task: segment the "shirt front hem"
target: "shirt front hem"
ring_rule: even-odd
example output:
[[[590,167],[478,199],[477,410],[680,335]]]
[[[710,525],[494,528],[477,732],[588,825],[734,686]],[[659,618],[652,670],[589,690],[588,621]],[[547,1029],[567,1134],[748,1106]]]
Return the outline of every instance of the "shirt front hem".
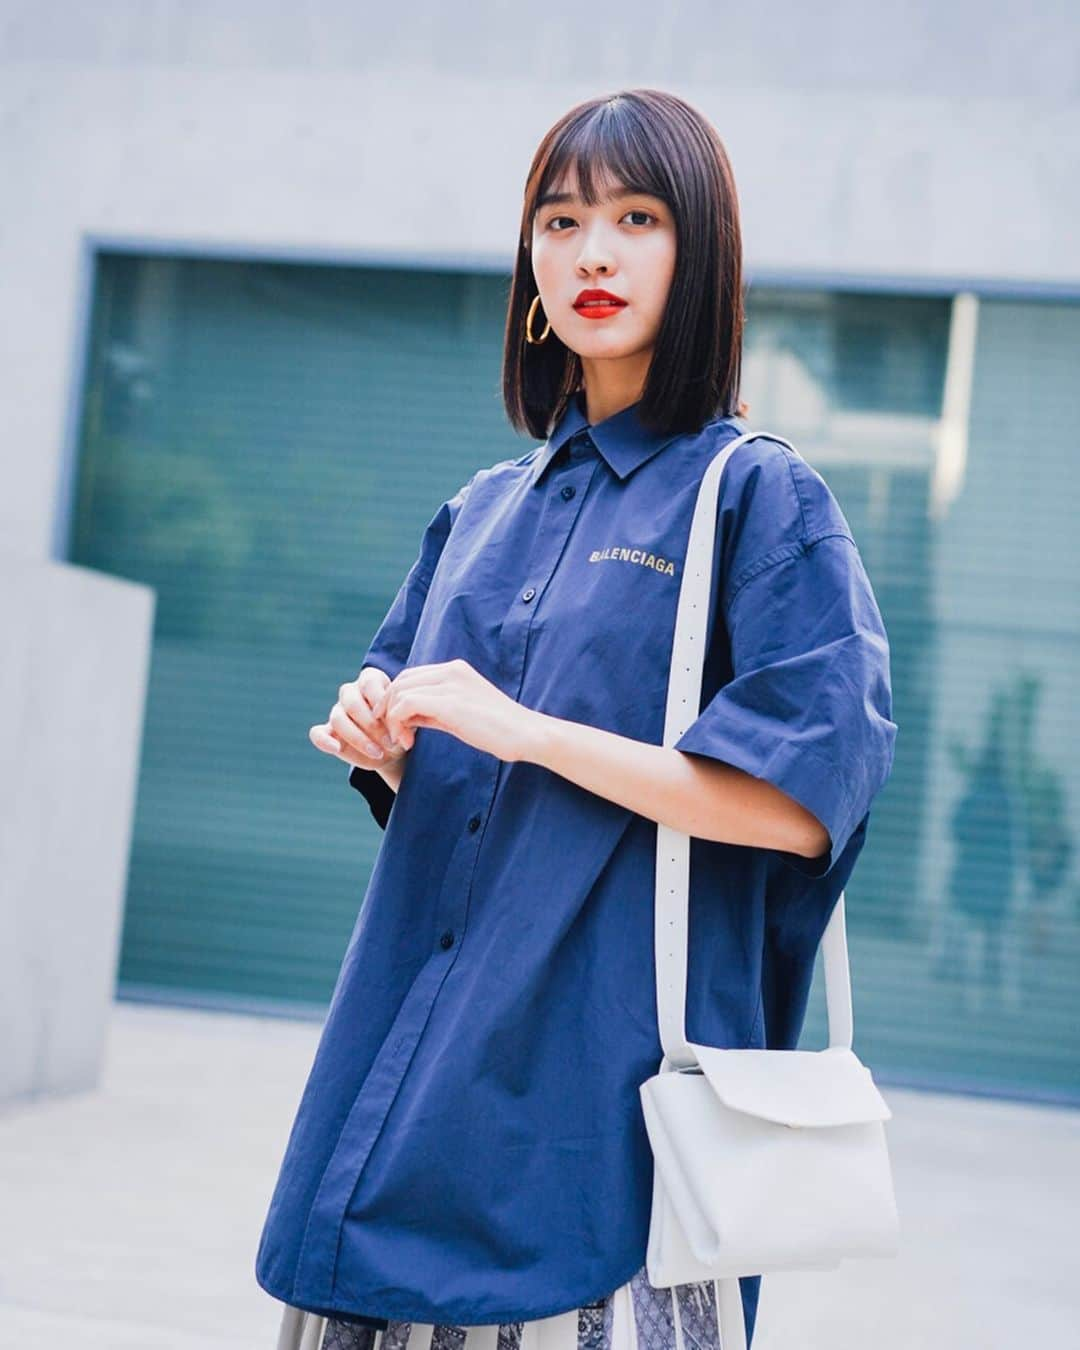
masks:
[[[578,1296],[569,1303],[564,1299],[526,1311],[484,1310],[483,1320],[477,1320],[476,1315],[467,1309],[455,1308],[437,1313],[431,1306],[392,1300],[383,1301],[377,1310],[371,1306],[357,1307],[354,1299],[347,1304],[338,1299],[323,1300],[317,1307],[308,1304],[292,1290],[287,1294],[257,1276],[258,1282],[265,1292],[283,1303],[322,1316],[348,1315],[412,1323],[461,1326],[506,1325],[526,1321],[534,1321],[574,1310],[588,1304],[600,1301],[631,1280],[646,1261],[642,1255],[612,1284],[607,1280],[601,1289]]]

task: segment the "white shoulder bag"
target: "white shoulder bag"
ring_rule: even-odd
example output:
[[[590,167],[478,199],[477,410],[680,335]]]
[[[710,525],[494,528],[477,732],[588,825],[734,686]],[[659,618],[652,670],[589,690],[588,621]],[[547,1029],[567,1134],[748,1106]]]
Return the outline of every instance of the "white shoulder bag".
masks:
[[[690,836],[658,823],[655,916],[655,950],[659,1031],[664,1054],[657,1073],[639,1086],[644,1118],[655,1163],[647,1258],[647,1278],[657,1287],[717,1279],[723,1350],[746,1350],[746,1333],[738,1277],[782,1270],[833,1269],[843,1257],[894,1256],[898,1249],[898,1219],[883,1123],[892,1113],[852,1046],[853,1023],[843,893],[839,896],[821,940],[829,1032],[829,1046],[821,1051],[723,1048],[688,1042],[685,1028]],[[745,433],[726,445],[705,470],[693,517],[677,610],[663,744],[673,746],[699,713],[720,480],[729,457],[743,442],[766,433]]]

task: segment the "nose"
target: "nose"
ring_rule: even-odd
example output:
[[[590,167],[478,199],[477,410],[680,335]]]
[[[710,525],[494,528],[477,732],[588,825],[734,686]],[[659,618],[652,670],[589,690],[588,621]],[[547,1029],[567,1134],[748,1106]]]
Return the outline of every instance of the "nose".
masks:
[[[577,263],[577,267],[580,272],[590,275],[594,273],[609,276],[615,271],[615,262],[611,251],[606,242],[602,222],[583,232]]]

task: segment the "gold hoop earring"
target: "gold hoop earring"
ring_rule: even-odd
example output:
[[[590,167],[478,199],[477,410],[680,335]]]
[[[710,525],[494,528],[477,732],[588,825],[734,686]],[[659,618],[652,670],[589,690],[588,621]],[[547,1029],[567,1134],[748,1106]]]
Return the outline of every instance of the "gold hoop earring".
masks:
[[[550,334],[551,328],[550,322],[545,319],[545,327],[540,337],[533,337],[532,332],[532,325],[536,310],[540,302],[540,297],[538,293],[531,304],[525,321],[525,334],[527,341],[532,344],[539,344],[544,342]]]

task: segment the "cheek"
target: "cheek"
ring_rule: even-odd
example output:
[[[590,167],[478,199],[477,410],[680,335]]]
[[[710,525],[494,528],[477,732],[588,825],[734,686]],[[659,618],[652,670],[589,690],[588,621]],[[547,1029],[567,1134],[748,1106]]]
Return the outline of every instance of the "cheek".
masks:
[[[674,276],[675,264],[675,249],[673,243],[666,239],[658,239],[649,261],[649,269],[651,280],[650,293],[651,307],[658,318],[663,314]]]
[[[545,242],[541,238],[531,249],[532,268],[534,277],[541,292],[548,288],[554,278],[555,262],[549,249],[545,247]]]

